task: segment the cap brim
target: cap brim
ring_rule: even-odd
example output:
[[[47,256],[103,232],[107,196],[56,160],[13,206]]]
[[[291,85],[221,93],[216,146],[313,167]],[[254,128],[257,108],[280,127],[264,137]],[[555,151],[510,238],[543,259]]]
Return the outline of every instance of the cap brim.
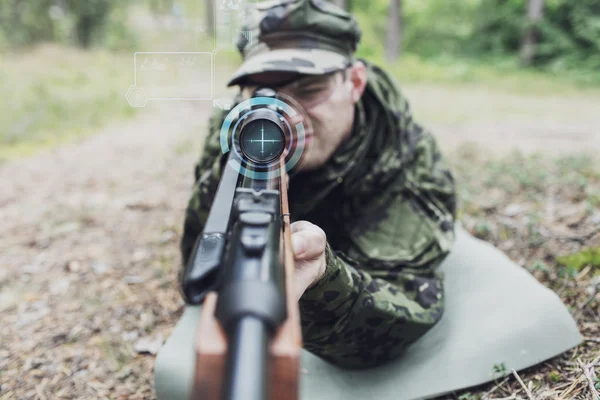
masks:
[[[336,52],[320,49],[277,49],[249,57],[245,60],[237,71],[232,76],[227,86],[231,86],[243,83],[244,79],[253,74],[265,72],[295,72],[303,74],[314,75],[324,74],[347,67],[349,63],[349,58]]]

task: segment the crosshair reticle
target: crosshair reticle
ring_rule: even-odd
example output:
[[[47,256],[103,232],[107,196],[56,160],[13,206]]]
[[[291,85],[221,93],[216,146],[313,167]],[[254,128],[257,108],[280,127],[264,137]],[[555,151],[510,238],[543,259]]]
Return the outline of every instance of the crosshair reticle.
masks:
[[[266,164],[280,157],[283,152],[285,145],[285,140],[284,133],[280,127],[275,123],[268,120],[260,119],[248,123],[243,129],[240,136],[240,145],[242,153],[255,163]]]
[[[236,105],[226,116],[221,127],[219,142],[222,154],[232,151],[228,164],[233,169],[246,177],[259,180],[264,180],[277,178],[281,172],[279,160],[282,156],[286,172],[290,173],[302,161],[307,145],[305,130],[310,130],[310,121],[302,107],[292,99],[282,94],[277,94],[287,101],[275,97],[259,89],[255,92],[254,96]],[[303,120],[292,124],[290,120],[299,115],[304,116]]]

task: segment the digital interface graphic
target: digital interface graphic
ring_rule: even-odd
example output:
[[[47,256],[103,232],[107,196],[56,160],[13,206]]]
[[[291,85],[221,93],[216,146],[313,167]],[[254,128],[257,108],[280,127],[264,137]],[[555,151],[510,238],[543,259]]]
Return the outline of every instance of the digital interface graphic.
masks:
[[[177,8],[175,22],[180,25],[178,29],[185,29],[201,36],[196,42],[213,44],[201,51],[163,52],[136,52],[133,57],[134,71],[134,82],[124,95],[132,107],[145,107],[149,101],[187,101],[212,100],[213,107],[229,111],[231,106],[226,99],[215,99],[215,90],[214,86],[215,72],[219,67],[217,54],[238,52],[237,44],[240,39],[250,43],[254,40],[253,33],[243,28],[251,16],[253,10],[246,0],[213,0],[214,18],[211,24],[205,20],[183,16],[183,10]],[[164,22],[170,29],[174,29],[172,19]],[[224,56],[219,62],[227,62]],[[189,50],[199,50],[194,47]]]
[[[214,92],[213,65],[213,53],[207,52],[202,53],[196,52],[139,52],[134,54],[134,82],[127,94],[127,99],[133,107],[144,107],[149,100],[211,100]]]

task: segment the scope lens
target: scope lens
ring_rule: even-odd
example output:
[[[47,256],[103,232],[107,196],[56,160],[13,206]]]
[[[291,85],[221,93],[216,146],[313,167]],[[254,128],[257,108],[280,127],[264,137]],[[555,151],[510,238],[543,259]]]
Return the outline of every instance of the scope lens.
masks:
[[[256,163],[265,164],[269,163],[280,157],[283,152],[285,145],[285,138],[282,129],[275,123],[266,119],[257,119],[248,123],[243,129],[240,135],[240,145],[242,153],[252,161]]]

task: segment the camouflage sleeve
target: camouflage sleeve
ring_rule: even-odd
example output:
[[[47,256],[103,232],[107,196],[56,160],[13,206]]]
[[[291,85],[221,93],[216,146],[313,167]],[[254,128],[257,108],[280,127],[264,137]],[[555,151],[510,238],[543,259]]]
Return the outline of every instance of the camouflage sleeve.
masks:
[[[378,365],[396,357],[410,344],[427,332],[441,317],[443,310],[442,285],[441,280],[414,274],[407,274],[402,277],[404,284],[376,277],[362,269],[367,265],[352,265],[339,256],[335,255],[328,246],[326,255],[327,261],[326,274],[317,284],[306,291],[300,301],[304,347],[313,353],[333,363],[346,368],[364,368]]]
[[[454,239],[455,197],[452,175],[440,154],[434,138],[409,118],[404,121],[405,136],[414,150],[409,163],[405,165],[403,172],[391,186],[374,198],[374,204],[366,206],[366,214],[346,219],[354,222],[343,227],[349,237],[350,248],[335,252],[328,243],[326,250],[327,266],[325,276],[303,294],[300,303],[304,343],[307,350],[337,365],[348,368],[361,368],[379,365],[401,354],[405,348],[432,328],[442,316],[444,307],[443,282],[437,268],[449,251]]]

